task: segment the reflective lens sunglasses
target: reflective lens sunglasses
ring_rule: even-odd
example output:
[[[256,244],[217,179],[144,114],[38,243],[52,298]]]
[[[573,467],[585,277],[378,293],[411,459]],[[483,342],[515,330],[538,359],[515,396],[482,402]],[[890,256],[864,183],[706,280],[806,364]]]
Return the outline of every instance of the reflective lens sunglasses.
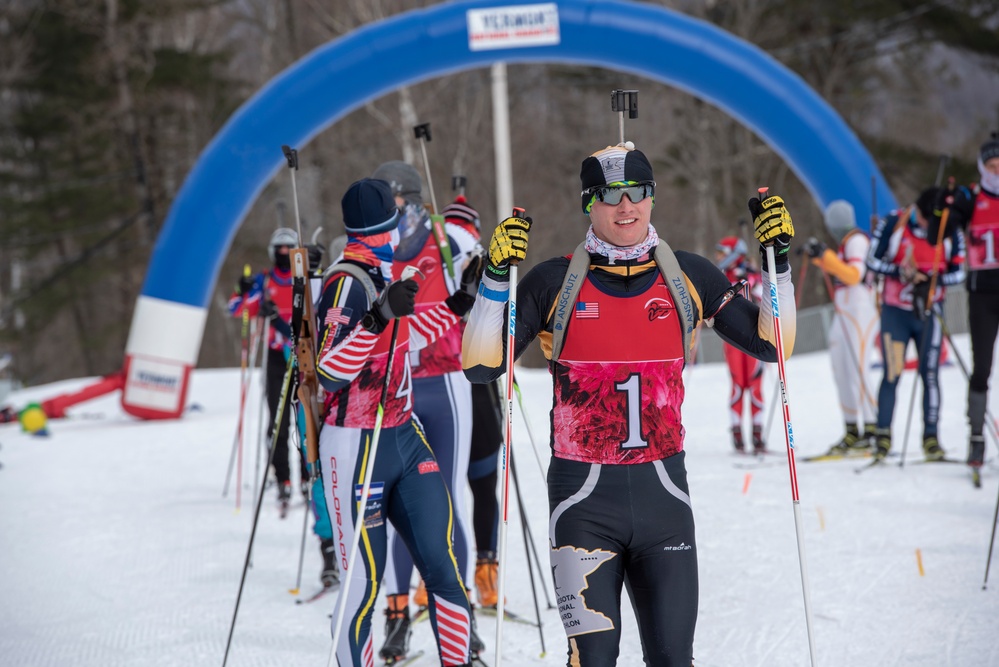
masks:
[[[625,186],[621,185],[609,185],[590,188],[583,192],[592,196],[590,204],[592,206],[593,201],[598,201],[611,205],[618,205],[621,201],[623,196],[627,195],[632,203],[639,203],[647,197],[654,196],[655,184],[654,180]]]

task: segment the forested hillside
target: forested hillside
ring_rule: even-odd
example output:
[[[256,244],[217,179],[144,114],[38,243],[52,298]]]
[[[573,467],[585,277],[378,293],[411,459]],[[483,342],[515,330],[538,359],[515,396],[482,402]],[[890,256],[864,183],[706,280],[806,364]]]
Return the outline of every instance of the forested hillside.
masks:
[[[12,373],[25,384],[113,372],[120,366],[134,306],[150,255],[173,198],[201,151],[233,112],[268,80],[313,49],[368,22],[434,3],[392,0],[8,0],[0,4],[0,352],[13,355]],[[802,77],[840,113],[869,149],[902,203],[935,179],[941,154],[951,155],[946,172],[965,182],[975,180],[977,147],[999,123],[999,8],[994,2],[894,0],[815,2],[804,0],[681,1],[656,3],[713,23],[764,49]],[[658,185],[653,223],[673,247],[708,253],[720,236],[739,233],[747,198],[763,183],[786,198],[800,237],[823,236],[820,211],[790,170],[762,141],[721,111],[681,91],[624,72],[559,65],[511,65],[508,70],[516,200],[540,223],[532,237],[528,264],[571,249],[587,227],[578,205],[578,168],[584,156],[617,140],[618,117],[609,110],[609,92],[617,87],[640,90],[639,118],[628,123],[627,134],[654,162]],[[300,149],[299,195],[307,234],[319,226],[326,241],[341,231],[338,200],[348,185],[388,159],[404,159],[423,169],[411,127],[421,121],[435,128],[428,153],[439,200],[446,201],[451,174],[467,175],[469,200],[480,210],[486,235],[496,223],[489,70],[474,70],[397,91],[358,109]],[[276,226],[292,224],[290,185],[280,177],[263,192],[238,233],[216,286],[199,366],[231,366],[239,363],[239,325],[225,316],[224,305],[244,263],[265,267],[267,238]],[[805,289],[803,307],[825,301],[824,288],[816,280]]]

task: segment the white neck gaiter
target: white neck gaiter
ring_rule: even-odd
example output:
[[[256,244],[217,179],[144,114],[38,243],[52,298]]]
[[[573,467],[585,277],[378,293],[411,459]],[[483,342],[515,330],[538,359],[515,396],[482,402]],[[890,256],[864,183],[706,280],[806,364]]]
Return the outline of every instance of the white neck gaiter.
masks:
[[[660,240],[655,229],[650,223],[647,238],[640,244],[630,247],[618,247],[601,240],[596,236],[591,225],[586,235],[585,248],[588,252],[601,255],[607,257],[611,265],[620,260],[633,260],[649,254]]]
[[[993,173],[987,170],[980,157],[977,163],[980,176],[980,184],[982,188],[992,195],[999,196],[999,175]]]

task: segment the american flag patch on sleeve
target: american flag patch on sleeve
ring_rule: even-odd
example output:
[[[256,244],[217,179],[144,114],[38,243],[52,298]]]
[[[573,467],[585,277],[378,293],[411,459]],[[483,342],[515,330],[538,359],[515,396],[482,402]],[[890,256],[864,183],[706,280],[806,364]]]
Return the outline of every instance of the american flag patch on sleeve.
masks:
[[[352,311],[349,307],[345,308],[337,307],[328,310],[323,323],[328,326],[334,325],[334,337],[339,331],[340,327],[349,323]]]

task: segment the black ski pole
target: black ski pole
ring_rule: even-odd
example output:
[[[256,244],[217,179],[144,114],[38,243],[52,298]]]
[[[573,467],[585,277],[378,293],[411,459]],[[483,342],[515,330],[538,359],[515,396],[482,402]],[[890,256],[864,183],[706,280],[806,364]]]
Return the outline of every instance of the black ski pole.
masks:
[[[510,466],[522,525],[522,536],[524,541],[525,551],[535,613],[541,648],[541,653],[539,657],[544,658],[547,654],[540,615],[540,611],[532,562],[530,543],[531,538],[528,528],[528,519],[521,494],[513,458],[511,454]],[[538,575],[541,579],[540,563],[535,562],[538,568]],[[542,578],[542,587],[544,587],[544,582]]]
[[[300,553],[295,587],[288,592],[293,595],[299,595],[301,588],[301,583],[304,561],[304,555],[306,539],[308,520],[312,503],[312,485],[311,480],[302,480],[307,486],[306,508],[303,517],[303,522],[300,546]],[[295,412],[296,418],[290,422],[295,424],[295,443],[301,443],[301,437],[298,424],[298,411],[296,408]]]
[[[256,430],[257,439],[253,483],[253,496],[255,500],[259,491],[262,493],[263,489],[257,489],[256,485],[260,475],[260,453],[263,443],[264,411],[266,407],[267,395],[266,386],[267,370],[269,363],[268,344],[270,329],[269,320],[263,319],[263,330],[261,334],[262,346],[260,363],[261,375],[261,381],[260,400],[258,408],[258,420]]]
[[[942,181],[945,169],[951,158],[950,154],[940,154],[938,161],[938,168],[934,183],[935,187],[940,187],[943,181]]]
[[[430,123],[425,123],[414,126],[414,134],[416,139],[420,140],[420,143],[427,184],[431,200],[431,205],[435,214],[439,212],[436,201],[426,148],[426,142],[432,141],[432,136],[430,127]]]
[[[222,665],[226,665],[231,646],[235,626],[250,560],[264,494],[262,481],[261,491],[257,498],[256,507],[239,586],[235,605],[230,625],[224,657]],[[295,355],[289,355],[279,401],[274,420],[270,448],[269,460],[264,470],[265,477],[269,470],[279,434],[281,422],[293,378]]]
[[[431,230],[438,247],[440,256],[449,276],[454,279],[455,273],[452,250],[445,227],[445,222],[437,205],[426,147],[427,142],[432,141],[432,136],[429,122],[414,126],[414,135],[420,142],[421,150],[428,189],[430,194],[432,211],[430,216]]]
[[[871,174],[871,193],[872,213],[870,219],[869,230],[872,234],[875,229],[877,222],[879,218],[877,208],[877,195],[876,188],[877,184],[875,175]]]
[[[919,368],[925,358],[927,341],[930,337],[926,331],[927,326],[932,327],[932,316],[929,311],[934,310],[931,304],[929,310],[924,313],[924,321],[919,343],[917,350],[917,366],[913,380],[913,384],[906,423],[900,455],[899,468],[904,467],[904,465],[914,408],[917,386],[921,379]],[[904,369],[904,364],[900,374]]]
[[[538,577],[542,585],[542,589],[545,593],[547,608],[552,609],[556,608],[552,602],[548,592],[547,584],[542,573],[543,569],[536,547],[531,529],[526,517],[525,505],[520,490],[519,483],[513,463],[512,454],[511,456],[511,473],[513,477],[518,504],[521,514],[523,530],[525,534],[525,546],[529,545],[538,569]]]
[[[999,496],[997,496],[997,500],[996,509],[994,515],[993,524],[990,541],[983,583],[982,590],[986,590],[994,544],[995,540],[997,524],[997,520],[999,520]]]

